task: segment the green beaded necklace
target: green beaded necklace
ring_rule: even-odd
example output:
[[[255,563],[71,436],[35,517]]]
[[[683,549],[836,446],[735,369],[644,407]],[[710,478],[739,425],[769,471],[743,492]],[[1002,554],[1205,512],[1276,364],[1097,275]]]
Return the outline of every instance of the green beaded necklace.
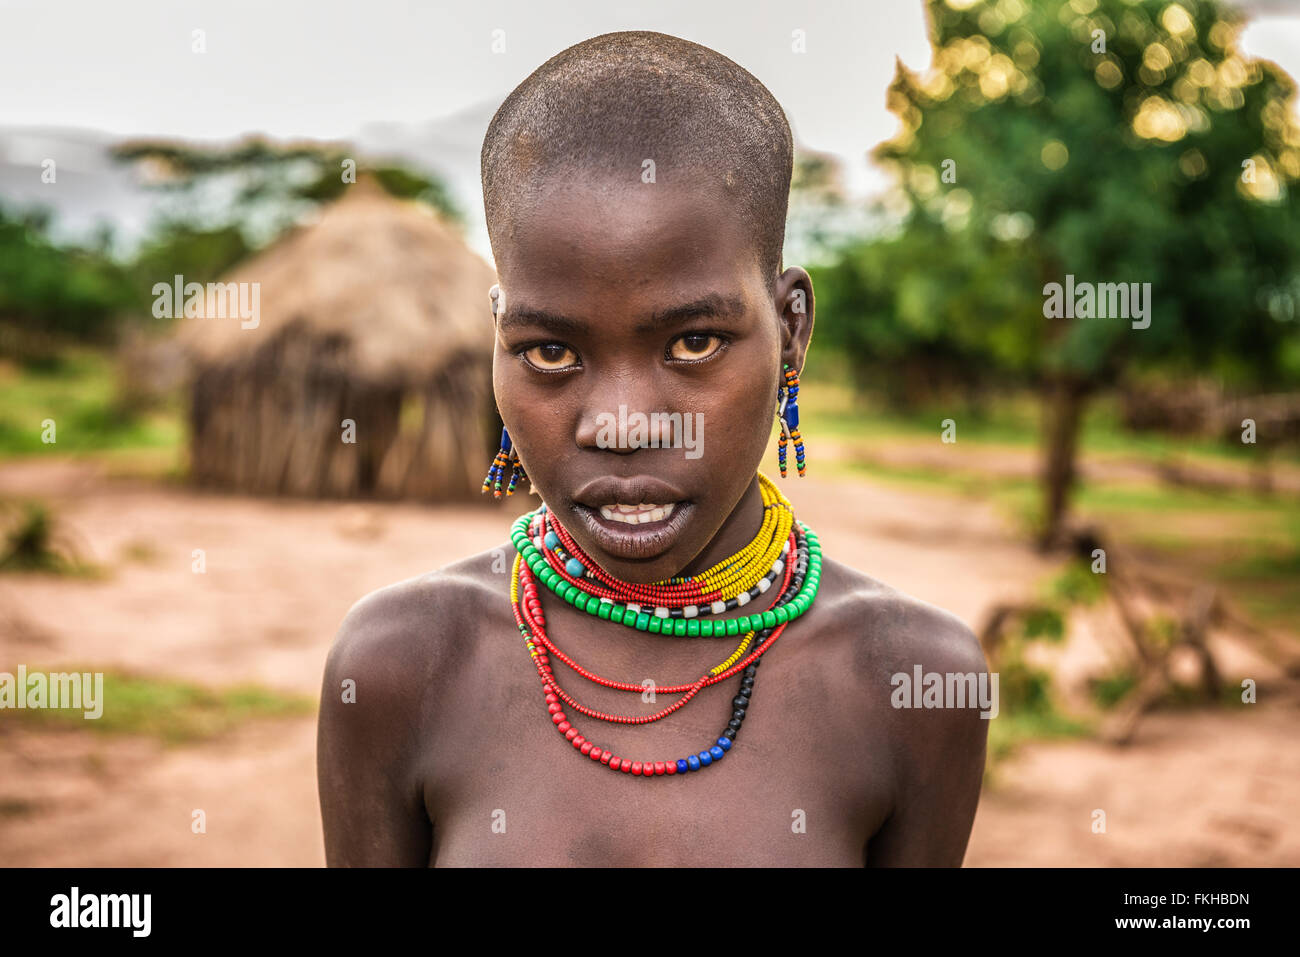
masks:
[[[733,636],[754,630],[769,629],[798,618],[810,607],[819,589],[822,560],[819,538],[804,522],[796,522],[806,535],[809,553],[807,574],[799,593],[790,601],[771,610],[729,619],[661,618],[644,611],[627,613],[618,603],[603,602],[596,596],[587,594],[553,570],[526,533],[537,512],[530,512],[519,517],[511,528],[511,540],[535,577],[565,602],[593,616],[612,621],[640,631],[690,637]]]

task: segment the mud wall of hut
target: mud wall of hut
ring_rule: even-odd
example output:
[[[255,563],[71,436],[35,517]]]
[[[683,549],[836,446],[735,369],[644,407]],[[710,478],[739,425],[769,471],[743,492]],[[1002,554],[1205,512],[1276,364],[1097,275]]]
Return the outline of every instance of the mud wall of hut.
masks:
[[[197,371],[192,392],[190,470],[193,480],[200,485],[271,495],[341,498],[366,497],[436,501],[476,499],[493,453],[500,428],[492,396],[490,355],[452,355],[437,374],[418,384],[358,378],[344,336],[332,338],[300,331],[292,323],[272,342],[238,361],[206,366]],[[355,421],[355,442],[345,442],[343,421]]]

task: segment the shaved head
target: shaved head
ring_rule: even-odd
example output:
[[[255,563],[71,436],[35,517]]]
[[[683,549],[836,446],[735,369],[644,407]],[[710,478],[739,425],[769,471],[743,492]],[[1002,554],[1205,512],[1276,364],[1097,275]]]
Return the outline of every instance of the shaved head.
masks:
[[[488,232],[499,263],[502,245],[511,236],[511,206],[528,202],[530,193],[553,175],[599,176],[610,181],[642,185],[646,159],[654,162],[654,184],[701,187],[727,199],[753,239],[756,262],[767,280],[779,275],[794,151],[788,121],[774,97],[755,77],[728,58],[704,46],[657,32],[606,33],[568,48],[541,65],[506,98],[489,126],[480,156]]]

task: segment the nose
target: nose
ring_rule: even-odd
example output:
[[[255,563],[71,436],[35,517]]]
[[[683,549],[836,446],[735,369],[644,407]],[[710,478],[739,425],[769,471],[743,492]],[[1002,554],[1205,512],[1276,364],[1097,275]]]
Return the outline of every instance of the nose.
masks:
[[[672,419],[665,414],[662,394],[644,370],[609,373],[590,390],[579,414],[575,438],[578,448],[604,450],[626,455],[646,447],[666,447],[674,440]]]

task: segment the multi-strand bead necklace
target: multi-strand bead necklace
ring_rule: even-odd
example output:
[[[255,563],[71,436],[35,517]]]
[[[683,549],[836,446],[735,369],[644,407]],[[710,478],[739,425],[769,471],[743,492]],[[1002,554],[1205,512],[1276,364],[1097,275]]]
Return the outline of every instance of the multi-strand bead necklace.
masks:
[[[820,583],[821,554],[818,536],[795,518],[789,503],[768,478],[759,472],[765,518],[756,539],[739,552],[699,574],[648,584],[625,583],[609,575],[585,554],[544,505],[516,520],[510,535],[518,551],[512,572],[511,601],[519,628],[541,679],[547,707],[554,725],[581,754],[616,771],[644,777],[684,773],[712,765],[730,750],[751,704],[755,677],[762,658],[787,625],[810,607]],[[582,705],[560,687],[550,663],[553,656],[590,681],[615,690],[643,694],[643,685],[613,681],[587,671],[556,647],[547,634],[538,591],[538,581],[565,602],[592,615],[642,631],[686,637],[740,636],[739,645],[730,655],[691,684],[655,687],[657,693],[683,695],[667,707],[651,715],[611,715]],[[739,673],[742,677],[730,719],[714,744],[697,753],[666,761],[630,761],[590,742],[569,722],[564,706],[590,717],[618,724],[642,725],[659,720],[681,709],[703,689]],[[713,617],[747,604],[773,588],[777,597],[766,610],[728,619]]]

